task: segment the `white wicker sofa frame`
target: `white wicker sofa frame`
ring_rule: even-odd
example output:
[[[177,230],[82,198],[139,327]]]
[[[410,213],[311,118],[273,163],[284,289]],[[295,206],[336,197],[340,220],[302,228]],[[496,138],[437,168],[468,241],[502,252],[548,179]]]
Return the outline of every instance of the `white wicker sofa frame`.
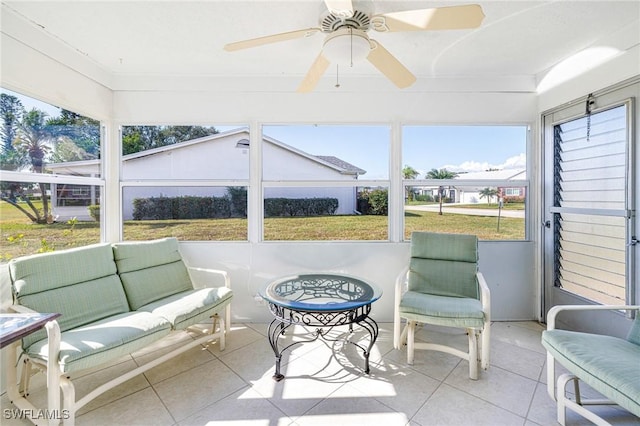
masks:
[[[23,339],[21,356],[23,360],[21,379],[18,386],[17,350],[8,350],[7,392],[12,402],[20,409],[46,414],[31,420],[36,424],[57,424],[63,419],[65,425],[73,425],[77,411],[96,397],[130,379],[192,348],[217,339],[221,351],[225,346],[225,334],[230,330],[230,303],[233,296],[226,271],[187,267],[182,258],[176,238],[167,238],[159,240],[110,244],[105,243],[13,259],[9,267],[14,303],[11,308],[16,312],[61,313],[59,318],[46,324],[45,328]],[[73,378],[78,372],[99,366],[146,347],[172,333],[212,319],[211,328],[180,347],[101,385],[76,401]],[[27,398],[31,366],[45,371],[47,378],[47,406],[45,410],[36,408]],[[192,271],[199,271],[213,279],[205,286],[193,285]]]
[[[557,420],[561,425],[565,425],[567,407],[597,425],[611,425],[607,421],[586,407],[592,405],[604,405],[617,404],[640,418],[640,306],[630,305],[619,306],[607,305],[558,305],[549,310],[547,317],[547,327],[542,336],[542,344],[547,351],[547,386],[548,394],[557,403]],[[561,312],[574,311],[605,311],[635,311],[635,319],[626,339],[605,335],[557,329],[557,317]],[[586,383],[605,397],[597,399],[587,399],[581,394],[579,382]],[[566,386],[571,380],[574,384],[573,400],[566,395]],[[556,377],[556,361],[569,371]]]

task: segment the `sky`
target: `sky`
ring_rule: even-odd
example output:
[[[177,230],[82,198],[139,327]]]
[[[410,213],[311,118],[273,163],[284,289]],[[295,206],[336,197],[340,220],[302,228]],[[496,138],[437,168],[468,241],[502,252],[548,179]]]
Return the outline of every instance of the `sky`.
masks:
[[[526,154],[527,126],[404,126],[402,133],[402,164],[411,166],[419,172],[418,178],[424,178],[426,173],[432,169],[444,169],[460,173],[484,171],[490,169],[510,169],[526,167]],[[352,126],[293,125],[289,126],[263,126],[263,133],[313,155],[333,155],[367,171],[361,178],[368,179],[387,179],[389,175],[388,171],[390,130],[389,126]]]
[[[402,164],[411,166],[419,172],[418,178],[422,178],[431,169],[444,169],[459,173],[484,171],[490,169],[526,168],[526,150],[527,126],[404,126],[402,132]],[[335,156],[368,172],[361,177],[365,179],[389,179],[389,145],[391,137],[390,126],[349,125],[265,125],[262,130],[264,134],[313,155]],[[49,117],[59,116],[60,109],[51,105],[1,88],[1,92],[18,97],[27,110],[35,108],[45,111]],[[215,126],[220,130],[225,131],[230,126]]]

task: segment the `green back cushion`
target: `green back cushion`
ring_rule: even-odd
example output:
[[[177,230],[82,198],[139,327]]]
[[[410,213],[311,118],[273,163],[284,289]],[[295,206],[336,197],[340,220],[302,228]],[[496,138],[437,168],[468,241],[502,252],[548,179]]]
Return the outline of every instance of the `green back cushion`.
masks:
[[[10,261],[9,267],[14,293],[18,303],[38,312],[63,314],[57,320],[62,331],[81,326],[117,314],[123,313],[129,310],[124,290],[117,275],[111,247],[107,244],[99,244],[78,248],[17,258]],[[25,348],[47,336],[42,330],[24,339],[22,344]]]
[[[477,268],[477,237],[473,235],[428,233],[429,232],[413,232],[411,239],[411,253],[408,288],[413,291],[444,296],[479,298],[476,276]]]
[[[123,284],[131,310],[136,310],[140,307],[177,293],[189,290],[193,288],[187,269],[180,254],[177,239],[173,238],[141,242],[127,242],[113,244],[113,251],[119,274]]]
[[[636,311],[636,315],[634,321],[627,337],[627,340],[637,345],[640,345],[640,311]]]

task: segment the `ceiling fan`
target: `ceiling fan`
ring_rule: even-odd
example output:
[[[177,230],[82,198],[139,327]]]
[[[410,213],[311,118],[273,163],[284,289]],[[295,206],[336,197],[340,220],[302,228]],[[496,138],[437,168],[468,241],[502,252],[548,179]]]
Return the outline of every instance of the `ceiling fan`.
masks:
[[[319,32],[327,34],[323,43],[323,47],[298,88],[297,92],[312,92],[331,62],[351,64],[365,58],[399,88],[405,88],[415,83],[416,77],[377,41],[368,37],[367,32],[372,29],[378,32],[394,32],[463,29],[477,28],[485,17],[480,5],[476,4],[404,11],[378,14],[371,14],[353,7],[352,0],[323,0],[328,10],[320,17],[320,27],[310,28],[292,31],[230,43],[224,46],[225,51],[235,51],[314,35]]]

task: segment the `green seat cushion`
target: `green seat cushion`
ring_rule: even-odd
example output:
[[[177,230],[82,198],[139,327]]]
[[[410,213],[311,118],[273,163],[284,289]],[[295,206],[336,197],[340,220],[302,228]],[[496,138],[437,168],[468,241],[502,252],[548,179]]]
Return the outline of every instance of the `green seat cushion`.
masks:
[[[59,361],[62,371],[66,373],[72,372],[95,366],[143,348],[171,332],[171,325],[165,318],[145,312],[131,312],[118,315],[61,333]],[[47,361],[48,356],[48,347],[47,338],[33,344],[25,350],[30,357]]]
[[[9,265],[14,295],[18,303],[35,311],[45,313],[60,313],[58,320],[61,332],[115,315],[129,311],[127,300],[114,263],[112,250],[109,244],[98,244],[83,247],[13,259]],[[27,347],[46,336],[45,330],[41,330],[23,339],[23,347]]]
[[[178,242],[174,237],[157,240],[140,242],[128,242],[113,244],[113,251],[118,270],[131,310],[136,310],[145,305],[178,293],[193,289],[191,280],[178,248]]]
[[[231,300],[233,296],[232,291],[226,287],[218,287],[185,291],[148,304],[139,308],[140,311],[146,311],[162,317],[166,319],[172,324],[175,329],[182,329],[206,320],[214,314],[220,312]]]
[[[544,331],[542,335],[542,344],[557,361],[573,374],[602,394],[636,415],[640,417],[640,345],[616,337],[555,329]]]
[[[424,323],[456,327],[475,328],[482,328],[484,324],[484,315],[481,302],[473,298],[450,297],[435,295],[429,295],[411,291],[407,291],[403,296],[401,300],[399,310],[401,317]]]

